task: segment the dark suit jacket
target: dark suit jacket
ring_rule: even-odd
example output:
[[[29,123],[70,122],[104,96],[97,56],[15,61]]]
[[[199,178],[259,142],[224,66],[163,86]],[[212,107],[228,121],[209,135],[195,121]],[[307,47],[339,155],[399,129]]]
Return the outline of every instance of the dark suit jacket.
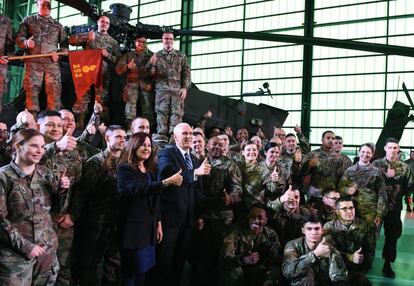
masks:
[[[157,223],[160,219],[159,202],[159,197],[162,187],[162,183],[156,180],[156,174],[151,174],[151,181],[148,181],[147,175],[138,171],[136,168],[126,163],[121,163],[117,169],[117,184],[120,197],[120,221],[121,249],[141,249],[150,244],[155,245],[156,239],[156,229]]]
[[[200,196],[199,189],[201,187],[200,182],[201,180],[194,181],[194,170],[202,164],[195,156],[191,155],[193,165],[193,169],[189,170],[186,165],[183,156],[178,148],[174,145],[173,147],[161,149],[158,153],[158,168],[159,180],[165,179],[176,173],[181,169],[182,171],[183,181],[181,187],[170,186],[161,193],[161,207],[162,221],[163,225],[173,227],[189,226],[190,227],[194,226],[196,206]]]

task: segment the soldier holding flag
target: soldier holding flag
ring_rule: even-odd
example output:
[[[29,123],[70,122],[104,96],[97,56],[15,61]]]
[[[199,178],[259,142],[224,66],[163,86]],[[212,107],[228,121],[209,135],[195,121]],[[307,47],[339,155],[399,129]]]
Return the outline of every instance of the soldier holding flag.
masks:
[[[23,82],[23,87],[26,93],[26,108],[33,113],[37,113],[40,111],[39,100],[39,95],[43,82],[43,77],[45,81],[45,89],[47,97],[47,109],[52,110],[60,108],[61,104],[60,95],[61,97],[61,77],[60,68],[58,62],[59,57],[55,52],[62,51],[67,51],[68,47],[67,35],[62,25],[50,16],[51,10],[51,0],[37,0],[38,14],[27,16],[20,25],[19,30],[16,36],[16,43],[20,48],[25,50],[28,55],[52,53],[52,57],[44,57],[27,59],[25,67],[26,69]]]

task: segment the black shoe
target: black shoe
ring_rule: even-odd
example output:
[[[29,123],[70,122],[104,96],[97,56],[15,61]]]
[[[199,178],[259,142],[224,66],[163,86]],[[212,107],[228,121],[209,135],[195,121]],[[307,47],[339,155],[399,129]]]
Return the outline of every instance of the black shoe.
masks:
[[[384,265],[382,271],[384,276],[390,278],[395,278],[395,273],[392,269],[390,263],[384,263]]]

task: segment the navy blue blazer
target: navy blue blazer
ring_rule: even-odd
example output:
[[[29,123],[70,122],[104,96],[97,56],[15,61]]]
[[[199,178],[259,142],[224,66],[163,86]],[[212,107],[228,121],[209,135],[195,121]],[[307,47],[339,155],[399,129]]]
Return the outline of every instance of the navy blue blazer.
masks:
[[[139,172],[136,168],[127,163],[121,163],[117,169],[117,183],[120,200],[120,223],[121,249],[141,249],[150,244],[155,246],[156,240],[156,231],[157,223],[160,219],[160,212],[159,197],[162,187],[162,182],[156,180],[156,174],[151,174],[151,179],[149,182],[147,174]]]
[[[160,200],[161,202],[161,214],[163,226],[167,226],[177,228],[183,226],[194,227],[197,206],[200,196],[201,180],[194,180],[194,170],[202,164],[195,156],[191,155],[193,165],[193,169],[189,170],[186,165],[184,158],[177,146],[172,146],[174,147],[161,149],[158,153],[158,174],[159,180],[165,179],[176,173],[181,169],[182,171],[183,181],[181,186],[170,186],[162,191]]]

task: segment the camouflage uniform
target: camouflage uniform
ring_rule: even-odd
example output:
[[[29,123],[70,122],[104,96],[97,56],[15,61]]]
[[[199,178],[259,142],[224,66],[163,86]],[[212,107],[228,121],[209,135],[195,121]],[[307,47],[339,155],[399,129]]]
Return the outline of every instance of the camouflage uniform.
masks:
[[[265,161],[262,161],[258,164],[260,165],[268,170],[270,174],[273,172],[276,166],[278,174],[278,179],[275,183],[276,192],[277,196],[283,194],[288,187],[288,186],[292,184],[291,176],[290,175],[290,171],[288,170],[282,165],[278,162],[276,163],[275,167],[270,168],[267,165]]]
[[[225,286],[240,286],[244,285],[255,286],[261,286],[267,283],[266,285],[277,285],[280,278],[280,268],[282,256],[281,253],[281,247],[276,232],[265,225],[263,231],[259,236],[251,235],[248,225],[237,225],[234,230],[225,236],[222,248],[222,260],[220,264],[220,285]],[[242,258],[247,255],[254,252],[259,252],[259,261],[253,265],[247,265],[243,264]]]
[[[57,222],[61,215],[69,213],[72,201],[72,197],[78,182],[80,180],[82,173],[82,167],[83,159],[81,154],[86,152],[79,152],[78,148],[71,151],[56,152],[55,144],[53,143],[46,145],[46,153],[41,163],[48,167],[52,171],[56,178],[60,178],[62,174],[66,171],[66,175],[70,180],[70,186],[68,190],[65,194],[52,197],[52,220],[55,222],[53,226],[58,236],[59,244],[57,252],[58,258],[61,268],[57,280],[56,285],[70,285],[72,279],[71,274],[72,259],[71,255],[74,233],[74,228],[65,229],[61,228]]]
[[[346,156],[341,154],[338,155],[333,152],[327,151],[322,148],[318,149],[310,152],[306,157],[303,166],[302,170],[304,175],[311,174],[311,178],[310,185],[308,193],[308,200],[310,197],[319,200],[322,198],[322,190],[329,188],[336,189],[340,179],[347,168],[351,166],[352,164],[351,160]],[[309,160],[316,157],[319,162],[318,166],[311,168],[309,166]]]
[[[304,237],[289,241],[284,248],[284,253],[282,271],[283,275],[290,281],[290,285],[294,286],[309,285],[348,285],[348,275],[345,263],[342,258],[340,253],[334,248],[333,248],[329,257],[319,257],[318,259],[311,249],[307,245]]]
[[[264,203],[269,199],[273,200],[283,194],[282,190],[276,188],[277,184],[271,180],[271,173],[266,166],[266,168],[256,163],[252,165],[246,165],[246,164],[243,158],[242,160],[237,162],[240,168],[242,175],[242,199],[244,207],[250,208],[250,206],[257,202]]]
[[[95,93],[95,98],[98,102],[102,104],[107,103],[109,99],[108,94],[111,78],[110,65],[115,63],[117,58],[119,54],[119,46],[116,40],[112,38],[109,34],[102,34],[97,31],[95,33],[95,38],[93,41],[87,42],[88,33],[84,34],[74,35],[69,38],[69,44],[75,46],[83,46],[84,50],[99,49],[106,49],[108,53],[108,57],[103,57],[102,66],[102,76],[103,74],[102,83],[103,88],[100,93],[96,88]],[[92,96],[90,90],[80,98],[78,98],[72,108],[73,112],[77,114],[88,114],[88,105],[90,101]]]
[[[200,217],[204,218],[205,224],[203,230],[195,233],[195,247],[194,251],[197,257],[198,277],[197,285],[217,285],[218,277],[217,268],[221,246],[223,241],[223,237],[234,217],[233,206],[241,200],[241,173],[236,163],[224,156],[218,159],[209,160],[212,167],[209,175],[201,177],[203,183],[202,194],[202,198],[200,204]],[[226,206],[224,202],[225,191],[230,197],[230,205]]]
[[[116,183],[116,167],[119,162],[120,158],[112,158],[108,149],[92,157],[86,162],[83,173],[81,187],[82,191],[74,193],[72,208],[71,212],[74,216],[76,220],[80,217],[83,221],[87,230],[83,239],[83,250],[81,254],[81,285],[101,285],[101,280],[100,273],[103,274],[102,280],[102,285],[117,285],[120,280],[120,261],[119,250],[116,239],[117,235],[118,213],[118,203]],[[86,205],[86,213],[81,212]],[[85,218],[80,215],[85,213]],[[103,270],[99,270],[102,265]]]
[[[0,15],[0,56],[6,55],[10,55],[14,50],[14,44],[12,27],[12,23],[10,19],[4,15]],[[0,64],[0,114],[2,110],[2,98],[4,93],[7,92],[7,83],[8,85],[7,76],[7,70],[8,64]]]
[[[412,193],[407,193],[405,197],[405,201],[407,206],[407,211],[410,211],[410,207],[412,211],[412,206],[411,206],[413,202],[414,196],[414,192],[410,192]],[[410,168],[412,173],[414,174],[414,160],[410,159],[404,161]]]
[[[306,207],[299,206],[295,213],[291,214],[285,210],[283,204],[280,202],[280,197],[275,200],[267,202],[267,206],[272,213],[271,219],[269,221],[269,226],[273,228],[277,233],[281,244],[283,248],[288,241],[292,240],[298,237],[302,236],[302,232],[303,218],[311,213]]]
[[[385,182],[381,170],[371,164],[365,166],[356,164],[346,170],[339,184],[339,190],[342,196],[348,195],[348,188],[357,183],[357,191],[353,196],[356,209],[356,214],[359,218],[363,219],[370,225],[374,227],[375,223],[375,218],[378,217],[383,218],[386,210],[387,196]]]
[[[375,247],[373,231],[372,227],[371,227],[363,221],[356,218],[351,225],[343,225],[339,219],[330,221],[324,225],[324,234],[329,242],[341,253],[349,272],[351,284],[358,285],[370,285],[366,277],[366,274],[371,267],[375,253]],[[352,262],[352,254],[360,248],[362,248],[362,253],[364,256],[363,264],[356,264]]]
[[[396,258],[397,250],[396,248],[397,242],[402,233],[401,211],[402,209],[402,199],[405,194],[412,191],[414,186],[414,178],[410,168],[407,164],[399,160],[392,162],[387,161],[386,158],[382,158],[373,162],[373,165],[381,170],[385,179],[388,200],[387,207],[388,210],[383,220],[385,239],[382,257],[390,262],[394,262]],[[395,176],[391,178],[386,177],[386,173],[389,167],[392,167],[395,171]]]
[[[47,97],[47,109],[54,110],[58,110],[61,106],[61,79],[60,66],[58,62],[53,62],[50,56],[26,60],[26,69],[23,82],[23,86],[26,93],[26,108],[31,111],[40,112],[39,99],[39,94],[42,87],[43,79],[45,77],[45,89]],[[49,16],[42,17],[38,14],[27,16],[20,25],[19,30],[16,36],[16,42],[19,47],[26,50],[26,54],[30,55],[35,54],[42,54],[61,51],[67,51],[68,45],[66,32],[61,24]],[[35,44],[35,48],[27,48],[24,42],[32,36],[34,37]],[[59,43],[60,49],[57,48]]]
[[[43,166],[37,165],[32,175],[27,175],[12,161],[10,164],[0,168],[0,284],[13,286],[54,285],[59,267],[56,256],[57,242],[56,234],[52,226],[52,221],[49,212],[51,208],[51,194],[58,192],[58,184],[54,177],[52,172]],[[42,245],[46,248],[46,253],[36,258],[30,257],[30,253],[35,245]]]
[[[179,90],[183,88],[188,89],[191,83],[190,74],[190,68],[186,54],[174,49],[171,51],[162,50],[156,53],[157,59],[155,70],[155,110],[157,118],[157,133],[160,135],[172,134],[175,126],[182,121],[182,119],[184,112],[184,102],[181,101],[179,95]],[[152,69],[153,67],[149,62],[148,67]]]
[[[142,109],[142,116],[147,118],[152,126],[155,120],[154,111],[154,94],[153,89],[154,89],[152,77],[146,67],[153,53],[147,49],[138,55],[136,51],[127,53],[120,58],[116,66],[116,73],[121,74],[127,72],[127,78],[123,93],[123,98],[126,103],[125,110],[125,119],[130,122],[137,117],[137,105],[138,99]],[[127,66],[132,59],[136,65],[136,69],[129,70]]]

